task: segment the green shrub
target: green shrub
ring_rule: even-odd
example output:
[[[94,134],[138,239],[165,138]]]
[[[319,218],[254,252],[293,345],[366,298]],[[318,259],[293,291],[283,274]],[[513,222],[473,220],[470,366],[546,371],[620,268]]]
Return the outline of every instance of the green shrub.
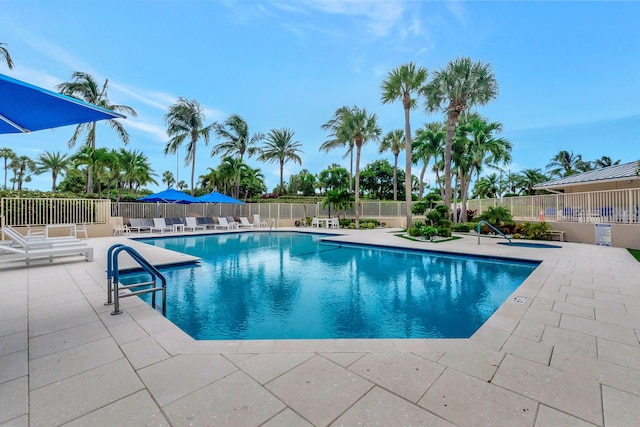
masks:
[[[429,226],[425,226],[420,229],[420,233],[422,236],[430,238],[438,234],[438,229],[435,227]]]
[[[547,222],[535,223],[525,222],[520,224],[516,231],[520,231],[527,239],[538,240],[548,240],[551,238],[546,234],[549,229]]]
[[[451,228],[445,227],[438,227],[437,230],[437,235],[443,237],[451,237]]]
[[[470,231],[470,227],[468,223],[461,223],[459,224],[453,224],[452,227],[452,231],[457,232],[468,232]]]
[[[421,235],[421,232],[419,228],[415,226],[409,228],[408,231],[409,236],[413,237],[417,237]]]

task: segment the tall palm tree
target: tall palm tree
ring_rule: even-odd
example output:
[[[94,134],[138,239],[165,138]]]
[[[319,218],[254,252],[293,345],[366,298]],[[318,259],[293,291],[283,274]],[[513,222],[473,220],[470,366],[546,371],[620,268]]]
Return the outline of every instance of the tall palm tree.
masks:
[[[583,163],[582,156],[579,154],[575,156],[573,152],[569,152],[565,150],[561,150],[552,158],[546,166],[550,175],[552,176],[565,177],[578,173],[581,163]]]
[[[427,69],[423,67],[418,67],[412,62],[397,67],[388,74],[381,86],[382,93],[381,100],[383,104],[391,103],[398,100],[402,100],[405,122],[404,130],[405,142],[405,177],[406,175],[405,184],[406,216],[407,228],[411,227],[412,223],[411,205],[412,199],[412,175],[411,171],[412,157],[411,153],[412,146],[410,120],[410,110],[417,108],[417,101],[415,97],[421,93],[422,88],[426,81],[428,73]]]
[[[334,117],[321,126],[322,129],[330,132],[329,139],[321,144],[319,151],[328,152],[341,147],[347,147],[347,151],[342,158],[350,157],[350,164],[348,188],[351,193],[352,189],[353,164],[354,160],[353,157],[355,142],[352,136],[342,131],[345,119],[350,113],[350,108],[346,106],[338,108],[334,114]]]
[[[450,206],[452,193],[451,182],[451,156],[452,144],[458,119],[462,112],[476,105],[484,105],[497,96],[498,90],[497,83],[491,65],[478,61],[474,63],[470,58],[462,57],[449,62],[445,68],[437,71],[432,80],[422,89],[427,99],[425,105],[428,112],[444,111],[447,115],[447,129],[445,141],[444,160],[444,202],[446,206]]]
[[[15,153],[12,149],[5,147],[1,148],[0,149],[0,157],[3,158],[4,162],[4,188],[6,191],[7,187],[7,172],[9,168],[8,163],[16,157]]]
[[[214,129],[216,136],[221,142],[212,148],[211,156],[220,154],[222,157],[237,156],[242,163],[245,153],[250,157],[259,151],[256,145],[264,139],[264,134],[259,132],[253,135],[250,135],[248,124],[240,115],[234,114],[225,120],[223,124],[215,124]]]
[[[14,64],[7,48],[7,43],[4,43],[0,42],[0,56],[4,61],[7,65],[7,66],[10,70],[13,69]]]
[[[344,117],[344,121],[337,133],[343,134],[354,140],[356,149],[355,172],[355,218],[356,228],[359,228],[359,221],[360,209],[359,205],[360,187],[360,166],[361,150],[363,145],[372,140],[377,141],[381,134],[381,130],[377,123],[377,116],[373,113],[368,113],[366,109],[353,106]]]
[[[197,101],[180,97],[177,102],[169,107],[169,111],[164,117],[168,128],[166,134],[171,138],[165,147],[164,151],[165,155],[170,153],[174,155],[182,144],[187,141],[185,160],[185,165],[191,162],[191,195],[194,195],[194,184],[197,142],[202,138],[206,146],[209,141],[211,131],[215,128],[215,123],[210,125],[204,126],[204,118],[203,108]]]
[[[221,124],[215,124],[214,129],[217,139],[222,141],[212,148],[211,155],[214,156],[220,154],[222,157],[237,156],[242,164],[245,153],[250,158],[260,150],[256,145],[264,139],[264,134],[259,132],[255,134],[250,135],[248,123],[238,114],[233,114]],[[239,194],[240,176],[235,176],[235,198]]]
[[[101,87],[90,74],[82,72],[74,72],[72,76],[73,81],[60,83],[56,88],[63,94],[68,95],[108,110],[129,114],[134,117],[137,116],[136,110],[128,106],[113,104],[109,101],[107,92],[108,86],[108,78]],[[96,128],[97,122],[81,123],[76,126],[74,133],[68,142],[70,149],[74,146],[80,136],[85,134],[85,140],[84,144],[95,150],[96,144]],[[111,119],[103,121],[117,133],[120,140],[126,145],[130,140],[129,135],[122,123],[115,119]],[[93,179],[91,167],[87,170],[87,193],[91,194],[93,190]]]
[[[435,159],[443,153],[446,130],[443,123],[437,122],[427,123],[425,129],[417,129],[415,138],[412,143],[412,163],[417,164],[422,161],[423,165],[420,172],[418,195],[418,199],[422,200],[424,189],[424,176],[431,158]]]
[[[162,173],[162,182],[168,187],[166,188],[171,188],[175,183],[176,182],[173,174],[171,171],[168,170]]]
[[[390,131],[384,136],[380,144],[379,153],[381,154],[390,149],[394,156],[393,183],[393,200],[397,202],[397,166],[399,153],[405,148],[404,143],[404,135],[402,130],[396,129],[397,130]]]
[[[284,128],[280,129],[274,129],[270,130],[267,136],[265,144],[260,150],[261,153],[257,161],[272,163],[278,161],[280,170],[280,195],[283,195],[284,183],[283,175],[284,165],[289,160],[301,166],[302,160],[299,154],[304,152],[299,148],[303,145],[298,141],[293,141],[294,132],[289,129]]]
[[[47,172],[51,172],[52,182],[52,191],[55,191],[58,176],[66,172],[71,164],[71,158],[66,154],[62,154],[59,152],[52,152],[45,151],[44,153],[40,154],[36,160],[36,167],[35,174],[41,174]]]
[[[478,114],[464,115],[458,125],[458,130],[461,136],[461,144],[457,147],[460,151],[454,156],[458,172],[458,181],[460,185],[462,221],[467,222],[467,214],[466,205],[471,178],[474,173],[479,177],[484,165],[497,169],[499,165],[510,163],[512,146],[510,142],[504,138],[496,136],[502,131],[502,122],[490,122]]]

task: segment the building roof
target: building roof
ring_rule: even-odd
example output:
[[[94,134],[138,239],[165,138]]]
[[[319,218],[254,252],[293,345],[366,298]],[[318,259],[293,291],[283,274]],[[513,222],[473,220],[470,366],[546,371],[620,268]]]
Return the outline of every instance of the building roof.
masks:
[[[568,176],[557,180],[549,181],[535,185],[533,188],[541,190],[558,189],[579,185],[624,180],[635,180],[640,179],[639,173],[639,161],[635,161],[627,163],[607,167]]]

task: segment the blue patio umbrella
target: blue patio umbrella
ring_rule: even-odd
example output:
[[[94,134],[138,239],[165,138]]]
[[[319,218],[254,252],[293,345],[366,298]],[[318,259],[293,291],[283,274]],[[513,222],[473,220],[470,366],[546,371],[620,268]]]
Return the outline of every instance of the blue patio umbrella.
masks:
[[[151,195],[140,198],[137,200],[144,202],[171,203],[183,204],[198,203],[202,203],[200,200],[192,196],[181,191],[176,190],[172,188],[167,188],[169,189]]]
[[[196,198],[201,202],[208,203],[217,203],[240,204],[244,204],[244,202],[216,191],[212,191],[214,192]]]
[[[124,115],[90,104],[77,99],[47,90],[4,75],[0,73],[0,134],[19,133],[27,133],[33,131],[102,120],[126,117]]]

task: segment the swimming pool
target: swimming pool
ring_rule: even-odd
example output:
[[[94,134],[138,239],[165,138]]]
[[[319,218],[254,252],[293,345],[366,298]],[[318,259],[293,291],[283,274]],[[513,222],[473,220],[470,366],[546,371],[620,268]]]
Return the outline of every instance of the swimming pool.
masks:
[[[167,283],[167,318],[194,338],[211,340],[369,338],[465,338],[472,335],[539,264],[513,260],[451,255],[423,251],[397,250],[381,247],[340,244],[322,241],[322,235],[290,232],[249,232],[164,238],[142,239],[147,243],[203,258],[201,264],[163,270]],[[122,279],[127,283],[146,280],[140,273]]]

